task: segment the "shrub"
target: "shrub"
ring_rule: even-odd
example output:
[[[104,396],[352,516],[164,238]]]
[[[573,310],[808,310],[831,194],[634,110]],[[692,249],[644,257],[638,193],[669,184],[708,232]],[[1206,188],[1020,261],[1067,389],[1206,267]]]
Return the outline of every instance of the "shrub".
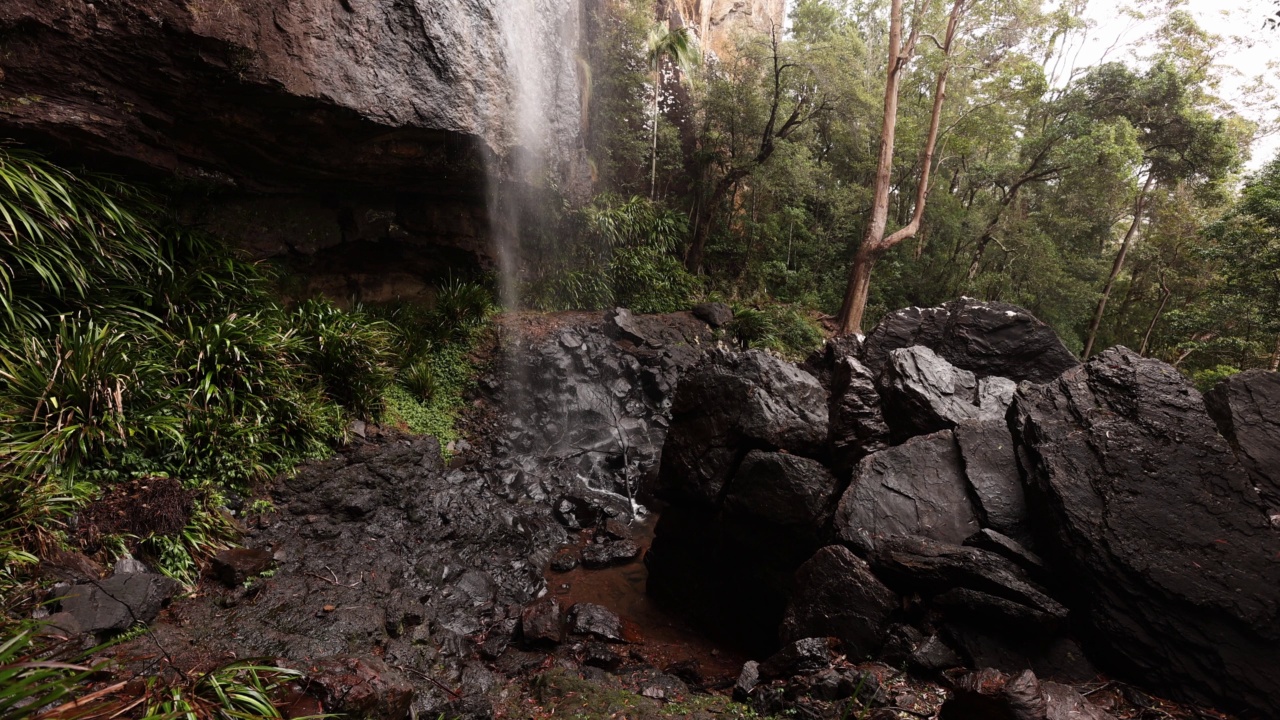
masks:
[[[375,320],[359,312],[344,312],[327,300],[313,299],[302,303],[294,312],[290,322],[302,340],[302,357],[311,371],[318,377],[326,395],[331,399],[362,418],[372,418],[380,409],[380,397],[393,378],[392,339],[389,326],[384,322]]]

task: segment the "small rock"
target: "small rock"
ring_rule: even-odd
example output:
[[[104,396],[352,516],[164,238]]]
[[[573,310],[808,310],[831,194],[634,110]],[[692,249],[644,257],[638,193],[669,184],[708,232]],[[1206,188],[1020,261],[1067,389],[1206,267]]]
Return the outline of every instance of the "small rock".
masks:
[[[588,568],[601,568],[628,563],[636,559],[640,553],[640,547],[634,542],[627,540],[592,544],[582,550],[582,564]]]
[[[957,653],[949,647],[937,635],[932,635],[924,640],[910,656],[911,663],[917,668],[925,672],[938,672],[952,668],[961,667],[964,663]]]
[[[583,664],[588,666],[597,667],[610,672],[617,670],[623,662],[623,657],[609,645],[601,642],[592,641],[585,644],[583,656]]]
[[[572,633],[582,635],[590,635],[602,640],[617,642],[623,642],[622,624],[620,618],[614,613],[603,606],[591,603],[577,603],[569,611],[569,626]]]
[[[214,575],[225,585],[232,588],[240,586],[248,579],[274,567],[274,559],[272,554],[266,550],[245,548],[231,548],[222,551],[213,557],[211,564]]]
[[[415,693],[413,685],[399,672],[391,668],[378,658],[370,656],[330,656],[317,661],[309,674],[310,685],[319,690],[326,709],[332,712],[375,720],[402,720],[408,715]]]
[[[130,556],[126,556],[118,559],[113,568],[113,573],[117,575],[148,573],[146,565]]]
[[[760,664],[755,660],[744,663],[733,689],[733,700],[744,703],[760,681]]]
[[[786,645],[759,666],[761,679],[787,678],[798,673],[811,672],[828,666],[830,662],[830,646],[827,638],[812,637],[797,640]]]
[[[563,630],[563,616],[560,604],[554,597],[547,596],[534,602],[525,608],[521,615],[521,632],[525,641],[531,643],[547,643],[556,644],[561,641]]]
[[[565,547],[556,552],[550,563],[550,567],[553,571],[560,572],[568,572],[576,568],[579,563],[579,559],[576,550],[570,547]]]
[[[96,583],[72,585],[61,600],[61,610],[71,618],[80,632],[93,632],[126,630],[136,623],[148,623],[155,619],[161,608],[181,587],[176,581],[161,575],[146,573],[120,574]]]

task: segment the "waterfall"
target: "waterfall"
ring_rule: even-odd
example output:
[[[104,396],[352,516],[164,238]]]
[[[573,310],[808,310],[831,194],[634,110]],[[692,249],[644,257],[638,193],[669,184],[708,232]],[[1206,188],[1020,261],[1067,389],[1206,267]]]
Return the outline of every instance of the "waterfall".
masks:
[[[503,117],[495,119],[500,128],[496,151],[486,161],[489,215],[494,253],[498,264],[501,303],[508,312],[521,308],[520,277],[528,233],[539,225],[545,214],[545,189],[549,180],[563,169],[576,141],[579,114],[575,62],[579,29],[579,0],[495,0],[494,17],[502,39],[503,71],[507,94]]]

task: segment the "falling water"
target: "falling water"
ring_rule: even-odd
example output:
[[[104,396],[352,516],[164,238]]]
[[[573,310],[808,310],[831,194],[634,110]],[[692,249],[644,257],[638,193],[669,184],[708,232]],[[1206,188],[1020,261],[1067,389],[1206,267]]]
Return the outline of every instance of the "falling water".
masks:
[[[488,205],[495,253],[498,263],[501,302],[508,311],[520,309],[520,274],[529,233],[537,227],[544,215],[545,187],[553,173],[560,172],[577,128],[576,85],[574,58],[577,46],[579,0],[498,0],[494,13],[501,34],[507,97],[504,116],[498,119],[500,130],[499,150],[487,159]]]

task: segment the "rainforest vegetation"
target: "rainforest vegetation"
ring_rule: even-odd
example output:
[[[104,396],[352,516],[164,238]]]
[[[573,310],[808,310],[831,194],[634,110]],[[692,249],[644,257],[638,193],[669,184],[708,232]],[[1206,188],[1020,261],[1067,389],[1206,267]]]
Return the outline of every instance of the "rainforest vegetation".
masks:
[[[800,358],[835,330],[867,330],[891,308],[935,305],[961,295],[1020,304],[1051,325],[1072,350],[1085,356],[1119,343],[1173,364],[1203,387],[1243,369],[1280,367],[1280,157],[1247,166],[1255,136],[1270,129],[1242,117],[1223,95],[1217,37],[1202,30],[1177,2],[1155,13],[1159,27],[1143,60],[1075,67],[1070,40],[1084,33],[1081,0],[957,0],[954,4],[889,0],[796,0],[787,27],[741,36],[727,53],[698,48],[696,38],[658,23],[650,0],[588,2],[583,136],[592,182],[590,197],[575,199],[552,182],[541,189],[547,210],[525,239],[529,261],[520,270],[522,306],[535,311],[628,307],[637,312],[674,312],[706,299],[728,302],[736,312],[731,339]],[[0,598],[18,603],[26,567],[70,544],[105,561],[136,554],[185,584],[195,583],[203,559],[236,539],[235,523],[221,509],[251,514],[255,485],[329,452],[366,420],[450,439],[474,372],[469,358],[494,312],[494,280],[465,272],[440,281],[433,306],[370,305],[288,294],[287,269],[244,259],[233,247],[178,222],[165,191],[65,166],[11,142],[0,149]],[[172,528],[142,527],[100,516],[91,531],[69,525],[78,510],[140,480],[172,484]],[[849,315],[860,262],[866,303]],[[3,644],[0,665],[21,659],[19,644]]]

